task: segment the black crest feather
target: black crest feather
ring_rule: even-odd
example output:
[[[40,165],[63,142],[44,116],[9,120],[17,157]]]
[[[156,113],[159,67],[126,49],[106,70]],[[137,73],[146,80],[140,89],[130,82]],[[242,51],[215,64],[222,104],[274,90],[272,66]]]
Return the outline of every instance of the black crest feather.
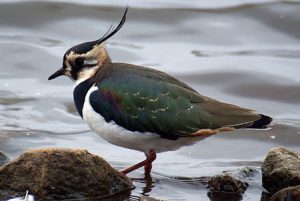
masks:
[[[94,41],[86,42],[75,46],[71,48],[66,52],[64,57],[70,53],[72,51],[73,51],[78,54],[82,54],[87,52],[91,50],[95,45],[98,45],[102,43],[111,37],[119,31],[124,24],[126,20],[126,16],[128,9],[128,5],[127,5],[124,13],[121,20],[118,25],[114,30],[113,25],[111,25],[107,32],[99,39]]]
[[[107,32],[99,39],[97,40],[97,44],[100,44],[108,39],[118,32],[124,24],[126,20],[126,15],[128,11],[128,4],[125,9],[125,11],[123,15],[121,20],[118,25],[114,30],[112,25],[111,25]]]

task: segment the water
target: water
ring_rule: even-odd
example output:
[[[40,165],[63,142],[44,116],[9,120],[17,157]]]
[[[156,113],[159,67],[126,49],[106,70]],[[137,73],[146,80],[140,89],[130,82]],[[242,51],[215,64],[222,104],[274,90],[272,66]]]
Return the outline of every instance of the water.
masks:
[[[130,8],[127,21],[122,30],[107,43],[108,50],[113,60],[147,66],[164,71],[179,78],[204,95],[245,107],[257,110],[274,118],[272,129],[264,131],[236,131],[210,137],[191,146],[182,148],[176,151],[159,154],[154,166],[152,182],[144,179],[142,170],[129,174],[134,180],[136,188],[132,193],[132,199],[143,194],[162,199],[173,200],[209,200],[206,189],[197,178],[216,174],[224,170],[236,169],[248,166],[258,167],[270,148],[278,146],[285,146],[300,152],[300,67],[300,53],[299,3],[290,1],[230,1],[220,0],[211,2],[190,0],[183,3],[179,0],[165,1],[161,0],[143,1],[128,1]],[[107,159],[115,168],[123,168],[144,159],[143,153],[110,145],[89,130],[88,126],[77,116],[72,100],[73,83],[64,77],[48,82],[47,77],[61,66],[63,53],[70,47],[79,43],[96,39],[103,35],[111,24],[117,24],[123,12],[126,3],[122,1],[100,2],[94,0],[86,1],[29,1],[0,1],[0,53],[1,57],[0,86],[0,149],[14,159],[23,151],[31,148],[48,147],[61,147],[84,148]],[[243,196],[243,200],[256,201],[260,199],[262,190],[260,175],[256,175]]]

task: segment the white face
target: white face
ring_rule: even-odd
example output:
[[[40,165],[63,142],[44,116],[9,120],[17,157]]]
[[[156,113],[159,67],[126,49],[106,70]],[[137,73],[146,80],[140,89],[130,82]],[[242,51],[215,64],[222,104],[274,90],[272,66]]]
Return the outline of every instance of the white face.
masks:
[[[66,55],[63,63],[65,71],[64,75],[65,75],[76,81],[80,81],[80,82],[90,78],[95,75],[95,74],[103,65],[106,61],[107,61],[108,57],[107,53],[103,45],[95,45],[91,50],[85,53],[81,54],[79,54],[72,50]]]

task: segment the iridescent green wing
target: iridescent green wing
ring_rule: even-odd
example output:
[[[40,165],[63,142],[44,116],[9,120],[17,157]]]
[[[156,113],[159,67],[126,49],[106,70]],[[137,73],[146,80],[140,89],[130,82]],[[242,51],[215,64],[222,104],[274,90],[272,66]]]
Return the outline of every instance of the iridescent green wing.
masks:
[[[128,130],[133,131],[157,133],[162,137],[171,139],[175,139],[179,136],[187,136],[201,129],[213,128],[213,129],[221,127],[248,123],[260,118],[249,110],[222,103],[200,95],[183,83],[161,72],[141,69],[135,70],[126,70],[121,70],[113,73],[102,80],[97,85],[98,91],[93,92],[90,96],[90,102],[94,110],[103,116],[107,122],[113,121]]]

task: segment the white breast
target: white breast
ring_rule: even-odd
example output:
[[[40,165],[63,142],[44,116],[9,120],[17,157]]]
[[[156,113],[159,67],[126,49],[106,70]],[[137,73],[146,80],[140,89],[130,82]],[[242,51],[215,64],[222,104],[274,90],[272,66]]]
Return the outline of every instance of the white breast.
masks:
[[[83,119],[88,123],[92,130],[93,130],[104,139],[109,142],[116,145],[123,147],[140,151],[147,153],[148,151],[152,150],[158,153],[164,151],[175,150],[185,145],[189,145],[195,142],[196,139],[199,140],[199,138],[184,137],[177,140],[170,140],[162,138],[158,135],[153,133],[143,133],[135,131],[136,132],[129,131],[118,125],[114,121],[106,122],[104,118],[94,110],[90,104],[89,97],[91,93],[98,90],[97,86],[93,86],[88,92],[85,98],[83,109]]]

